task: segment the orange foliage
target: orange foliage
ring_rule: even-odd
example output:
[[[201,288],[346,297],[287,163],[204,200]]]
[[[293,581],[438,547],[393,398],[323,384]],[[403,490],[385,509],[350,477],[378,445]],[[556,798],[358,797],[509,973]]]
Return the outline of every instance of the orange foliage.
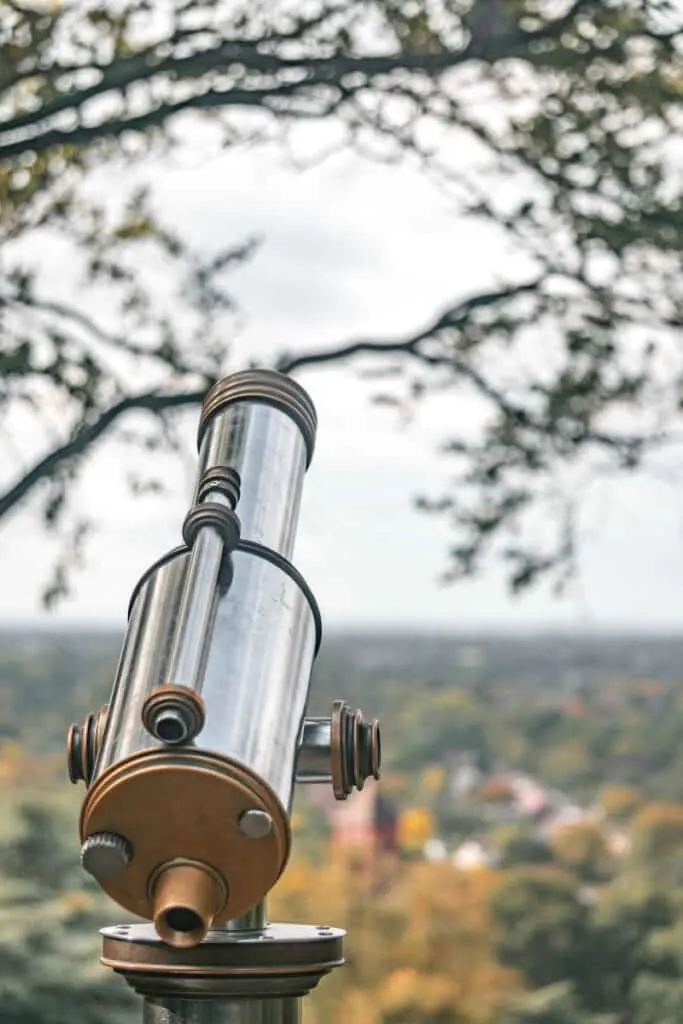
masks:
[[[568,867],[581,872],[591,871],[598,874],[608,868],[612,858],[607,835],[597,822],[587,820],[558,827],[552,833],[550,844],[558,859]]]
[[[397,827],[397,840],[400,847],[405,850],[417,850],[422,848],[428,839],[434,835],[435,829],[435,822],[432,813],[425,808],[410,808],[399,816]]]
[[[653,802],[642,807],[632,820],[632,829],[635,841],[642,855],[653,859],[653,860],[683,851],[683,804],[668,802]]]
[[[490,898],[500,880],[497,873],[488,869],[460,871],[445,863],[393,863],[391,883],[382,891],[370,887],[365,876],[355,869],[353,861],[340,856],[318,868],[295,860],[273,892],[269,908],[270,919],[324,923],[347,929],[346,950],[348,966],[333,973],[306,1002],[304,1013],[307,1024],[345,1024],[352,1018],[355,1024],[399,1024],[412,1019],[449,1021],[459,1024],[491,1024],[500,1018],[501,1003],[520,988],[516,975],[496,962],[493,949],[493,929],[489,906]]]
[[[432,795],[439,792],[444,786],[446,779],[446,772],[442,765],[430,765],[423,770],[420,777],[420,786],[425,794]]]
[[[628,820],[643,802],[644,798],[643,793],[638,789],[632,786],[615,784],[604,787],[599,796],[599,804],[607,817],[620,821]]]

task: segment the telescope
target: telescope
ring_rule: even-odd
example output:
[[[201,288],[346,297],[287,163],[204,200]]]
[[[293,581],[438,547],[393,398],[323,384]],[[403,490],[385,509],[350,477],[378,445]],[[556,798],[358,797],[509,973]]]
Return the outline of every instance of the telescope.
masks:
[[[343,963],[343,930],[325,926],[269,923],[265,899],[286,868],[292,841],[290,824],[296,783],[331,784],[336,799],[343,800],[380,772],[380,726],[342,701],[334,701],[329,717],[307,717],[311,671],[321,643],[321,616],[313,593],[292,561],[304,479],[314,453],[318,417],[308,393],[291,378],[272,371],[250,369],[219,380],[204,397],[198,431],[198,470],[192,503],[182,526],[182,544],[155,561],[135,586],[129,606],[128,624],[109,703],[68,730],[67,751],[70,781],[86,784],[79,822],[82,866],[120,907],[143,922],[104,928],[101,963],[121,975],[143,999],[143,1024],[297,1024],[303,998],[332,970]]]

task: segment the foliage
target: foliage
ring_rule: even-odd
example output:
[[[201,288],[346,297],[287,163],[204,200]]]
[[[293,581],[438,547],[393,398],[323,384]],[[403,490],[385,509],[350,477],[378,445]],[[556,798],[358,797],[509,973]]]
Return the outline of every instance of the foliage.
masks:
[[[90,5],[86,17],[77,3],[31,4],[11,0],[0,9],[0,206],[5,281],[0,299],[4,320],[0,364],[4,416],[24,416],[42,428],[42,445],[0,496],[0,516],[39,493],[46,527],[63,531],[64,555],[44,595],[50,603],[62,594],[94,524],[68,501],[87,457],[106,434],[153,451],[179,447],[171,412],[197,404],[209,381],[226,368],[226,341],[235,331],[225,273],[252,253],[252,244],[235,241],[220,253],[193,253],[149,202],[150,166],[187,153],[195,128],[208,132],[213,150],[275,143],[301,163],[298,129],[317,124],[334,150],[355,150],[367,159],[416,162],[448,190],[460,217],[488,225],[509,257],[509,272],[478,295],[455,294],[432,322],[405,337],[356,342],[305,353],[281,353],[276,364],[286,372],[373,356],[378,370],[401,377],[376,397],[406,410],[443,388],[480,400],[480,427],[445,440],[454,470],[446,494],[421,498],[420,507],[447,516],[455,529],[446,579],[473,574],[492,552],[504,558],[514,591],[546,575],[561,587],[574,568],[583,477],[613,469],[629,471],[673,433],[678,413],[682,366],[677,344],[683,319],[681,190],[669,158],[681,138],[680,20],[676,5],[665,0],[567,0],[557,5],[525,0],[481,0],[432,5],[419,0],[317,0],[307,5],[128,0]],[[68,266],[77,296],[71,304],[52,290],[44,267],[48,243],[57,247],[60,271]],[[163,479],[140,472],[128,481],[135,492],[160,489]],[[57,441],[40,410],[61,409]],[[113,180],[121,202],[109,201]]]
[[[427,809],[419,807],[406,809],[399,818],[397,826],[397,840],[400,848],[406,851],[416,850],[421,851],[426,843],[435,833],[435,824],[433,816]]]
[[[539,836],[533,828],[526,825],[512,825],[493,832],[492,838],[500,855],[501,866],[507,868],[524,865],[539,864],[546,864],[555,860],[553,852],[547,841]]]
[[[419,1020],[420,1024],[450,1024],[462,1020],[476,1022],[494,1020],[504,1001],[518,986],[514,974],[495,962],[488,899],[496,884],[496,875],[487,871],[459,872],[447,865],[432,865],[416,862],[403,863],[392,871],[390,888],[375,885],[379,878],[358,875],[349,859],[337,857],[313,872],[308,864],[296,863],[283,876],[270,901],[270,915],[280,920],[326,918],[347,929],[348,967],[329,978],[311,998],[310,1024],[348,1020],[349,1007],[357,1007],[363,1024],[400,1024]]]
[[[683,881],[683,804],[656,802],[644,806],[635,816],[632,822],[632,831],[634,839],[634,852],[642,864],[647,864],[652,872],[656,875],[662,885],[669,884],[680,885]]]
[[[683,949],[671,929],[677,917],[672,899],[616,885],[589,898],[565,876],[544,868],[532,868],[507,874],[493,904],[499,935],[500,956],[519,970],[534,991],[529,999],[512,1005],[514,1021],[573,1021],[597,1024],[636,1019],[643,1009],[643,994],[649,982],[658,988],[661,1000],[676,1005],[683,976]],[[674,940],[661,943],[662,935]]]
[[[579,897],[574,879],[570,875],[555,867],[519,867],[506,872],[504,885],[495,893],[492,904],[497,928],[498,951],[502,962],[522,971],[526,981],[532,988],[540,988],[562,980],[572,969],[573,957],[585,941],[587,929],[587,908]],[[529,913],[530,906],[534,908],[534,913]]]
[[[599,804],[607,817],[619,822],[628,821],[642,802],[643,798],[642,791],[635,787],[631,786],[613,784],[604,788],[599,795]]]
[[[508,1017],[510,1024],[589,1024],[591,1017],[581,1010],[571,984],[566,982],[557,982],[515,1000],[510,1007]]]
[[[4,796],[1,804],[3,831],[0,843],[0,995],[3,1024],[71,1024],[75,1016],[88,1024],[101,1024],[103,1013],[112,1024],[127,1024],[134,1009],[134,1000],[123,983],[99,968],[99,930],[112,915],[119,921],[121,913],[106,900],[93,885],[86,885],[78,862],[78,849],[73,832],[74,803],[47,797],[45,792],[13,801]]]
[[[614,867],[614,859],[610,847],[609,838],[604,829],[595,821],[586,820],[561,826],[554,830],[551,837],[550,845],[558,861],[567,868],[575,872],[583,882],[592,883],[603,881],[610,877]]]

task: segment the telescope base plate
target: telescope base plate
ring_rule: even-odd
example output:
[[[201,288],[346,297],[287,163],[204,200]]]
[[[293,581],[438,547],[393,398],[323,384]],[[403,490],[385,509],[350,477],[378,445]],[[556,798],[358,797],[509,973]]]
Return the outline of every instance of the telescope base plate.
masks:
[[[343,963],[343,930],[320,926],[289,924],[268,924],[263,930],[239,932],[223,928],[213,928],[199,945],[188,948],[170,947],[159,938],[153,926],[141,924],[108,927],[102,930],[103,944],[101,963],[119,973],[138,994],[147,998],[223,999],[232,997],[275,998],[304,996],[316,986],[323,976]]]

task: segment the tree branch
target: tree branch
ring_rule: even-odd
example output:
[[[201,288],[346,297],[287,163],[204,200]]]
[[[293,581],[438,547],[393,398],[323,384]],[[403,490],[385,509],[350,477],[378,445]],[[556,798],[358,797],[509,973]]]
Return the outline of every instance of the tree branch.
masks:
[[[94,319],[75,307],[71,307],[59,302],[50,300],[41,300],[36,298],[26,299],[13,297],[5,304],[19,306],[32,312],[51,314],[77,325],[110,349],[122,351],[130,355],[154,361],[162,361],[173,370],[182,374],[197,372],[193,367],[183,365],[167,353],[162,356],[159,351],[136,343],[121,335],[116,335],[106,331]],[[3,303],[0,297],[0,308]]]
[[[463,328],[474,311],[529,293],[535,292],[543,279],[538,279],[531,282],[480,294],[447,309],[423,330],[406,338],[390,341],[362,340],[325,350],[314,351],[295,356],[285,353],[277,360],[276,367],[282,373],[291,374],[302,368],[331,362],[340,363],[361,354],[375,354],[384,355],[405,354],[413,356],[430,365],[454,365],[455,357],[437,357],[424,352],[419,347],[423,342],[433,338],[443,330]]]
[[[267,109],[269,100],[310,90],[314,85],[346,91],[348,95],[369,87],[373,79],[400,71],[415,72],[429,76],[438,75],[474,58],[489,60],[523,55],[532,42],[555,36],[566,28],[580,12],[594,5],[595,0],[575,0],[568,13],[533,31],[513,31],[487,41],[484,52],[471,42],[459,50],[442,49],[435,53],[403,51],[387,56],[359,56],[339,51],[328,57],[290,58],[263,52],[257,41],[243,40],[221,41],[216,47],[182,57],[171,55],[156,59],[153,48],[118,59],[103,71],[100,81],[89,86],[69,90],[43,106],[0,122],[0,136],[34,126],[39,126],[36,136],[0,143],[0,159],[10,159],[26,151],[41,152],[60,145],[83,145],[105,137],[116,137],[125,131],[144,131],[165,121],[176,113],[190,109],[218,109],[229,106],[260,107]],[[44,122],[66,110],[77,111],[89,100],[113,91],[124,92],[127,86],[163,74],[178,78],[197,78],[231,64],[242,65],[247,71],[270,75],[275,79],[269,87],[233,88],[226,90],[210,89],[196,96],[162,104],[137,116],[114,118],[93,126],[79,125],[72,129],[40,128]],[[345,80],[352,76],[363,80],[350,89],[345,86]],[[291,74],[300,71],[300,80],[292,83]],[[278,82],[278,75],[285,73],[289,80]]]
[[[362,353],[382,355],[401,354],[420,360],[424,365],[448,367],[473,383],[479,391],[503,409],[509,405],[502,394],[496,390],[469,364],[455,355],[438,355],[423,351],[419,346],[444,330],[462,328],[477,309],[485,308],[535,290],[540,281],[533,281],[528,283],[477,295],[448,309],[426,328],[408,338],[395,341],[360,341],[322,351],[305,353],[299,356],[284,355],[274,364],[280,372],[290,374],[305,367],[333,362],[337,364]],[[175,408],[201,404],[209,383],[203,389],[170,394],[149,392],[123,399],[103,412],[93,423],[81,427],[68,442],[55,448],[41,459],[0,497],[0,519],[28,495],[35,486],[52,475],[59,465],[82,454],[103,435],[115,422],[128,413],[137,410],[144,410],[157,414]],[[95,326],[87,321],[83,325],[91,329]],[[63,312],[62,307],[55,307],[54,312]]]
[[[6,515],[41,481],[52,476],[59,465],[82,454],[92,445],[118,420],[126,414],[138,410],[142,410],[157,414],[169,409],[201,404],[207,389],[169,394],[150,392],[123,399],[105,411],[93,423],[80,427],[68,442],[54,449],[39,461],[14,484],[0,496],[0,519]]]

